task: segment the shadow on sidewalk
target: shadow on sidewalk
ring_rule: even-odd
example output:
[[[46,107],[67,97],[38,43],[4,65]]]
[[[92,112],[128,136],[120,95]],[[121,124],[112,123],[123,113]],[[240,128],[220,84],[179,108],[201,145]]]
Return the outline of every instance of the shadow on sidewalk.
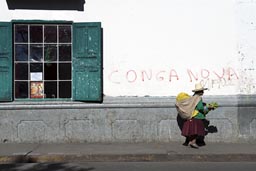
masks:
[[[96,169],[92,167],[87,168],[83,168],[79,166],[73,164],[73,165],[69,163],[37,163],[38,161],[34,158],[30,156],[26,155],[20,155],[15,157],[12,163],[8,164],[0,164],[0,171],[55,171],[59,170],[64,171],[90,171]]]
[[[96,168],[82,168],[79,166],[72,165],[65,163],[15,163],[11,164],[4,164],[0,165],[0,171],[55,171],[59,170],[64,171],[91,171],[95,169]]]

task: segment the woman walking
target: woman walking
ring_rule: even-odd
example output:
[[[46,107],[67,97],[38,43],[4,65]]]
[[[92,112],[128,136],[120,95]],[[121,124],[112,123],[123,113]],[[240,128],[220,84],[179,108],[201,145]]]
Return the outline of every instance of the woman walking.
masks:
[[[214,109],[214,107],[210,106],[204,105],[202,98],[203,94],[204,94],[204,90],[208,90],[205,88],[199,83],[195,85],[195,89],[193,90],[194,94],[192,97],[185,97],[185,95],[180,96],[178,96],[183,98],[179,99],[177,96],[177,99],[176,106],[179,113],[184,119],[186,119],[182,127],[182,135],[185,136],[189,146],[192,148],[199,148],[199,147],[196,143],[197,138],[201,136],[201,137],[205,136],[205,128],[203,120],[205,120],[205,116],[209,111]],[[184,113],[189,114],[186,118],[181,114]]]

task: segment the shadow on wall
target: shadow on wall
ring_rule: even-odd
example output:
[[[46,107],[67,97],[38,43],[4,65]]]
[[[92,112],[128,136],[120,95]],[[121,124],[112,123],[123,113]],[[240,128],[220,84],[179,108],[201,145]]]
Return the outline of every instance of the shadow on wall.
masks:
[[[8,8],[13,10],[18,9],[23,9],[40,10],[73,10],[84,11],[84,8],[85,0],[6,0],[7,2]]]

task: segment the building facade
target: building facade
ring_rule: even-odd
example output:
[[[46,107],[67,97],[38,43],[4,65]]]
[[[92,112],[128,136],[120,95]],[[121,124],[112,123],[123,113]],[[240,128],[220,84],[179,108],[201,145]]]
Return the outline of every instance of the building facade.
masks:
[[[190,93],[196,83],[200,82],[210,90],[205,93],[205,101],[217,101],[221,106],[207,116],[216,130],[207,136],[209,141],[237,142],[253,142],[256,138],[256,105],[255,101],[256,87],[255,61],[256,21],[255,15],[256,1],[252,0],[195,0],[191,1],[181,0],[161,0],[156,2],[151,0],[127,0],[123,1],[113,0],[106,1],[100,0],[50,0],[8,0],[0,2],[0,125],[1,132],[0,137],[1,142],[147,142],[155,141],[160,142],[178,141],[182,140],[176,119],[177,114],[174,104],[176,95],[180,92]]]

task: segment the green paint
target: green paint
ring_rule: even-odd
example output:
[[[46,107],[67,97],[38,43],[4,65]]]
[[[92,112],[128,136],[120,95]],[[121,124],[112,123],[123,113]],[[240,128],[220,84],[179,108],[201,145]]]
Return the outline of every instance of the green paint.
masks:
[[[102,43],[101,24],[99,23],[73,23],[73,62],[72,60],[73,66],[73,99],[81,101],[98,101],[98,102],[102,101],[102,51],[101,47]]]
[[[12,101],[12,55],[12,24],[9,22],[0,22],[0,101]]]

